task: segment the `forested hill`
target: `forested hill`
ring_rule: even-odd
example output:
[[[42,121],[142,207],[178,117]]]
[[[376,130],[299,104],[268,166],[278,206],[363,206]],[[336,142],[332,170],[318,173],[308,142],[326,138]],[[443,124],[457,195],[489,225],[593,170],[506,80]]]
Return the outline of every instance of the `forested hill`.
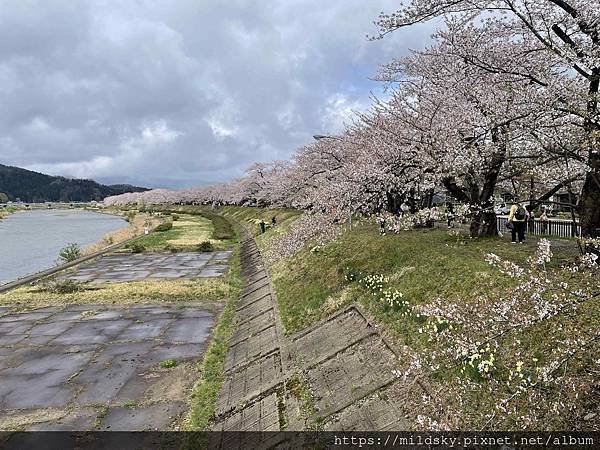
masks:
[[[99,201],[108,196],[116,195],[128,192],[140,192],[148,189],[124,184],[114,185],[103,185],[91,180],[75,179],[47,175],[20,168],[0,164],[0,198],[4,197],[2,193],[6,194],[9,200],[14,201],[20,200],[24,202],[66,202],[89,201],[94,200]]]

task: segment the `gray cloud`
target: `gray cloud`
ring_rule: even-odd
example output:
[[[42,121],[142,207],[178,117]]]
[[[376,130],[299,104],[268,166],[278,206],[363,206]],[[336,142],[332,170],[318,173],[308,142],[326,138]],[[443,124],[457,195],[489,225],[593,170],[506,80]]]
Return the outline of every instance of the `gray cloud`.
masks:
[[[297,147],[310,141],[313,133],[336,133],[353,110],[366,108],[370,91],[381,87],[368,80],[380,64],[424,43],[431,30],[424,26],[419,32],[400,33],[382,41],[369,42],[364,35],[375,32],[372,22],[381,10],[392,10],[398,3],[394,0],[325,2],[314,0],[282,0],[266,2],[208,0],[148,1],[0,0],[0,162],[50,173],[93,178],[109,182],[130,182],[150,186],[177,188],[202,185],[239,176],[251,162],[287,158]]]

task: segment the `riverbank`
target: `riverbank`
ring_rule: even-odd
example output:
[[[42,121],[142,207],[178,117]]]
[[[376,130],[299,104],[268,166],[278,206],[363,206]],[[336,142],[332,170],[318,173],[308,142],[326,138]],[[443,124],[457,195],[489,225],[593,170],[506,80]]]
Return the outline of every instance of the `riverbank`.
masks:
[[[96,253],[112,245],[122,243],[136,237],[140,237],[144,235],[145,229],[152,230],[165,221],[161,218],[145,213],[138,213],[132,212],[126,213],[114,211],[109,211],[99,210],[98,212],[123,218],[128,222],[127,226],[109,233],[96,242],[86,247],[82,251],[83,256]]]

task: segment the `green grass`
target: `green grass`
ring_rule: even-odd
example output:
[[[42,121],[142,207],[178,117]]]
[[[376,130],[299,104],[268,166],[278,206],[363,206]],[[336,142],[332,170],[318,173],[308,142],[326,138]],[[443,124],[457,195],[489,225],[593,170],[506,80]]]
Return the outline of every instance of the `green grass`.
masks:
[[[0,305],[13,307],[34,308],[56,305],[81,304],[92,304],[125,305],[149,302],[194,302],[201,301],[211,303],[217,301],[221,301],[230,295],[230,287],[227,281],[218,277],[211,279],[185,280],[152,280],[96,285],[79,284],[76,290],[55,289],[54,284],[20,287],[0,295]]]
[[[211,242],[216,249],[223,249],[230,245],[232,237],[223,233],[216,234],[214,230],[223,228],[222,222],[226,220],[221,217],[216,216],[214,222],[211,218],[196,214],[178,214],[179,218],[172,222],[172,228],[167,231],[156,231],[144,236],[137,240],[135,244],[139,246],[143,246],[147,252],[168,251],[195,251],[200,243],[207,241]]]
[[[199,214],[208,219],[212,222],[214,229],[213,228],[212,238],[219,240],[228,240],[233,239],[235,235],[235,231],[231,223],[227,219],[220,215],[214,213],[206,209],[202,209]]]
[[[192,397],[192,406],[189,414],[188,429],[197,431],[206,430],[215,412],[217,397],[223,382],[223,365],[228,348],[228,342],[233,330],[233,322],[235,310],[235,303],[241,293],[243,284],[239,251],[239,246],[236,246],[231,262],[231,266],[227,280],[231,290],[226,303],[213,334],[212,340],[206,352],[200,369],[201,375],[193,390]]]
[[[534,244],[522,246],[509,244],[503,239],[479,239],[457,238],[440,229],[408,231],[398,235],[380,236],[375,225],[363,224],[346,233],[336,241],[315,253],[305,250],[291,261],[278,263],[270,270],[280,303],[282,319],[288,333],[298,332],[336,310],[354,301],[359,302],[370,308],[374,306],[366,292],[355,284],[349,284],[344,278],[344,271],[348,268],[358,270],[366,274],[380,274],[390,277],[390,287],[398,289],[411,304],[423,304],[439,297],[446,299],[450,302],[466,300],[509,287],[514,282],[488,265],[483,258],[485,253],[495,253],[516,262],[523,262],[535,252]],[[410,341],[412,333],[405,334],[404,323],[398,324],[393,314],[380,314],[380,318],[403,334],[405,340]],[[574,245],[559,249],[554,264],[577,253]]]
[[[164,369],[168,369],[173,368],[177,366],[177,361],[173,359],[166,359],[168,360],[161,361],[159,365],[160,365],[160,367]]]

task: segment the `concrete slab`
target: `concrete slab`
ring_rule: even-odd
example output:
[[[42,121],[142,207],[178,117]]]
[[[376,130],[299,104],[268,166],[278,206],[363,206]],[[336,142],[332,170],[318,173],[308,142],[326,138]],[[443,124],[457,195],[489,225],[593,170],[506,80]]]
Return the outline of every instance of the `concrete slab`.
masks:
[[[55,421],[40,423],[31,426],[27,428],[27,431],[51,431],[90,430],[96,419],[97,415],[97,411],[93,408],[82,408],[70,412],[69,414]]]
[[[396,356],[378,337],[373,336],[345,349],[332,358],[323,362],[308,372],[307,377],[314,396],[315,408],[319,416],[327,416],[343,409],[356,401],[393,382],[396,378],[392,371],[396,368]]]
[[[236,322],[241,323],[250,320],[255,317],[273,308],[273,303],[270,295],[266,295],[260,299],[236,311]]]
[[[280,431],[277,395],[274,393],[247,406],[247,407],[215,424],[213,431]]]
[[[121,403],[132,400],[132,398],[123,399],[118,393],[129,380],[138,376],[138,368],[142,363],[144,355],[149,352],[153,344],[149,342],[112,345],[105,349],[94,362],[95,364],[87,366],[72,382],[82,390],[77,399],[79,404],[86,405],[105,404],[109,402],[114,403]]]
[[[157,320],[148,320],[133,324],[129,326],[114,339],[117,341],[141,341],[155,338],[162,334],[173,321],[170,319],[159,319]]]
[[[342,313],[335,315],[326,321],[311,329],[293,336],[291,340],[293,348],[291,352],[299,367],[310,367],[342,350],[369,335],[375,332],[368,324],[364,317],[354,308],[352,308]]]
[[[262,392],[272,388],[282,381],[282,369],[280,353],[276,352],[257,360],[248,366],[232,374],[225,381],[221,389],[217,405],[217,415],[221,415],[232,410],[237,406],[242,405],[258,395]]]
[[[65,371],[57,370],[38,375],[20,375],[2,376],[2,382],[0,385],[0,411],[8,410],[59,407],[63,407],[73,400],[75,392],[71,387],[62,385],[67,378],[71,374]]]
[[[37,336],[41,335],[46,336],[55,336],[63,333],[73,326],[72,322],[66,321],[58,321],[56,322],[42,323],[31,328],[28,333],[32,336]]]
[[[20,321],[36,321],[44,319],[51,315],[54,311],[42,311],[40,312],[28,312],[18,313],[7,315],[0,317],[0,323]]]
[[[214,319],[214,313],[190,307],[156,305],[122,308],[89,305],[67,306],[61,311],[29,312],[25,314],[8,314],[9,319],[1,324],[4,330],[21,331],[28,329],[27,334],[14,334],[9,337],[22,340],[16,346],[0,346],[0,417],[19,411],[19,417],[41,417],[39,424],[29,426],[30,422],[22,423],[33,430],[84,430],[89,428],[96,419],[98,405],[105,405],[109,407],[105,425],[114,429],[114,423],[120,423],[118,429],[169,428],[172,417],[182,411],[179,404],[175,410],[151,404],[148,408],[140,408],[132,417],[121,419],[119,415],[127,413],[122,406],[129,401],[139,403],[147,399],[147,392],[162,392],[168,376],[170,405],[182,398],[187,398],[187,392],[194,380],[187,377],[185,370],[166,371],[158,367],[159,362],[169,359],[199,361],[202,357]],[[49,409],[70,411],[44,421],[45,411]],[[163,334],[170,329],[173,337],[186,343],[170,343],[163,340]],[[90,310],[96,314],[81,314]],[[39,344],[51,340],[46,346]],[[143,422],[144,427],[136,427]]]
[[[247,321],[240,324],[232,334],[230,341],[230,345],[237,343],[275,324],[274,310],[272,308],[265,311]]]
[[[164,343],[200,343],[205,342],[210,334],[214,322],[213,318],[202,317],[198,318],[180,319],[169,327],[164,337]]]
[[[149,254],[117,254],[107,255],[80,268],[72,273],[59,277],[59,279],[68,279],[95,284],[136,281],[147,279],[172,279],[204,277],[217,277],[222,275],[228,268],[227,262],[230,254],[223,254],[179,253],[175,254],[157,253]]]
[[[101,421],[97,429],[105,431],[138,431],[161,430],[169,430],[172,422],[176,419],[178,415],[184,412],[186,408],[185,404],[181,402],[170,402],[168,403],[161,403],[146,407],[126,408],[110,408],[105,416]]]
[[[392,400],[379,393],[357,402],[332,417],[324,427],[324,431],[361,431],[365,430],[374,431],[393,431],[410,430],[410,426],[407,420],[403,418],[401,413]]]
[[[240,309],[270,294],[271,292],[269,284],[266,281],[263,283],[255,286],[254,290],[244,292],[244,293],[239,300],[236,305],[236,309]]]
[[[55,338],[51,344],[58,345],[83,344],[98,343],[105,343],[128,326],[132,324],[132,320],[126,320],[125,319],[110,321],[100,321],[78,322],[73,325],[69,330]]]
[[[235,344],[230,346],[224,362],[224,371],[228,372],[238,370],[242,367],[248,364],[258,357],[266,355],[279,348],[279,342],[275,326],[272,326]]]

